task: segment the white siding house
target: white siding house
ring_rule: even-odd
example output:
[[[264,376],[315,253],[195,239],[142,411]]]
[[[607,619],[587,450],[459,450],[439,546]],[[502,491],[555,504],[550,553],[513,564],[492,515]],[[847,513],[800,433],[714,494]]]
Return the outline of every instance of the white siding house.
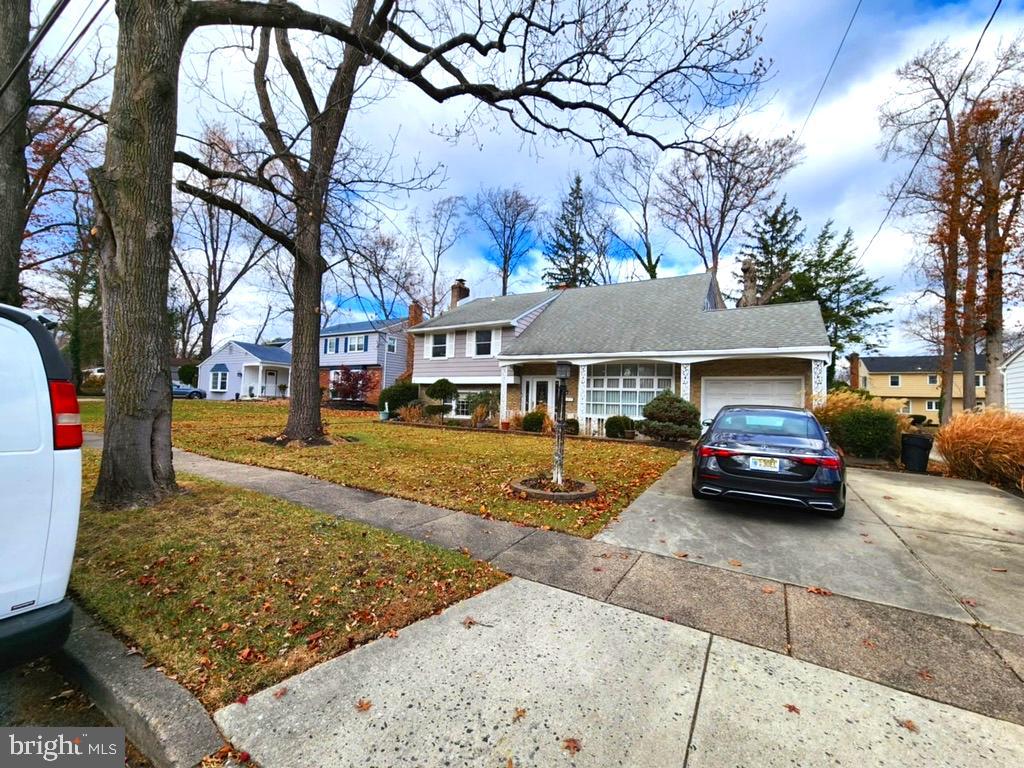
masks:
[[[1008,358],[1001,369],[1004,375],[1004,392],[1005,408],[1010,411],[1024,413],[1024,347]]]
[[[229,400],[287,396],[290,374],[291,353],[280,347],[265,346],[230,340],[221,346],[199,366],[199,388],[204,389],[211,400]]]

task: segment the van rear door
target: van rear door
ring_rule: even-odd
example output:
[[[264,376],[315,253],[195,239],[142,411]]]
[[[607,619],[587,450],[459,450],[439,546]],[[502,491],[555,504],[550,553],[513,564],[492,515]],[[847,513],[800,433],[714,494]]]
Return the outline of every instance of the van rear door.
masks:
[[[0,469],[0,619],[35,607],[39,594],[50,523],[54,475],[53,429],[47,378],[40,351],[33,336],[21,325],[0,315]]]

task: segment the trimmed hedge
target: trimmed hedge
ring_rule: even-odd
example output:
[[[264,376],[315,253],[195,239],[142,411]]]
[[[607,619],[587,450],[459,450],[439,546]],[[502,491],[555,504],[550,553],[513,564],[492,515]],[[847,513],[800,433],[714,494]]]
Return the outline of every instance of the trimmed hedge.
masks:
[[[580,425],[578,420],[574,418],[569,418],[565,420],[565,431],[567,435],[579,435],[580,431]]]
[[[395,412],[417,400],[419,396],[419,386],[410,382],[396,382],[395,384],[382,390],[380,394],[379,401],[380,407],[387,406],[390,412]]]
[[[604,423],[605,436],[611,438],[617,438],[621,439],[625,437],[625,430],[634,430],[634,423],[632,419],[627,416],[621,415],[617,415],[608,418]]]
[[[896,413],[866,405],[848,409],[838,414],[833,422],[832,437],[846,451],[856,456],[867,458],[893,458],[899,454],[900,420]]]
[[[531,411],[523,416],[522,425],[522,431],[542,433],[544,427],[545,413],[541,411]]]
[[[644,419],[637,427],[641,433],[658,440],[673,441],[695,439],[701,435],[700,414],[699,409],[688,401],[666,390],[660,393],[643,408]]]

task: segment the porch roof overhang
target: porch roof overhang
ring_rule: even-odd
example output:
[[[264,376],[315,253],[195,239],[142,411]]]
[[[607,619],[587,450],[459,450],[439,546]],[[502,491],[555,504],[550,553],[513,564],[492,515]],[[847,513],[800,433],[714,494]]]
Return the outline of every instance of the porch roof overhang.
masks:
[[[528,355],[509,355],[499,354],[497,358],[500,365],[512,365],[517,363],[567,361],[577,365],[586,365],[627,360],[649,360],[685,364],[692,364],[714,360],[731,359],[783,358],[802,359],[831,363],[834,349],[828,346],[822,347],[783,347],[720,349],[669,351],[642,351]]]

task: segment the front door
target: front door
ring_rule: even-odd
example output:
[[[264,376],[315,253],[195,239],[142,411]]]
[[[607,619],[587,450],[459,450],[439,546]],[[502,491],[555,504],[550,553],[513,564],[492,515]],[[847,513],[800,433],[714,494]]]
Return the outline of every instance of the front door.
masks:
[[[265,373],[265,377],[264,394],[270,397],[275,397],[278,395],[277,386],[277,372],[273,370],[267,370]]]
[[[523,412],[533,411],[538,405],[542,404],[546,406],[549,414],[554,414],[555,406],[555,391],[556,379],[548,377],[525,377],[523,381]]]

